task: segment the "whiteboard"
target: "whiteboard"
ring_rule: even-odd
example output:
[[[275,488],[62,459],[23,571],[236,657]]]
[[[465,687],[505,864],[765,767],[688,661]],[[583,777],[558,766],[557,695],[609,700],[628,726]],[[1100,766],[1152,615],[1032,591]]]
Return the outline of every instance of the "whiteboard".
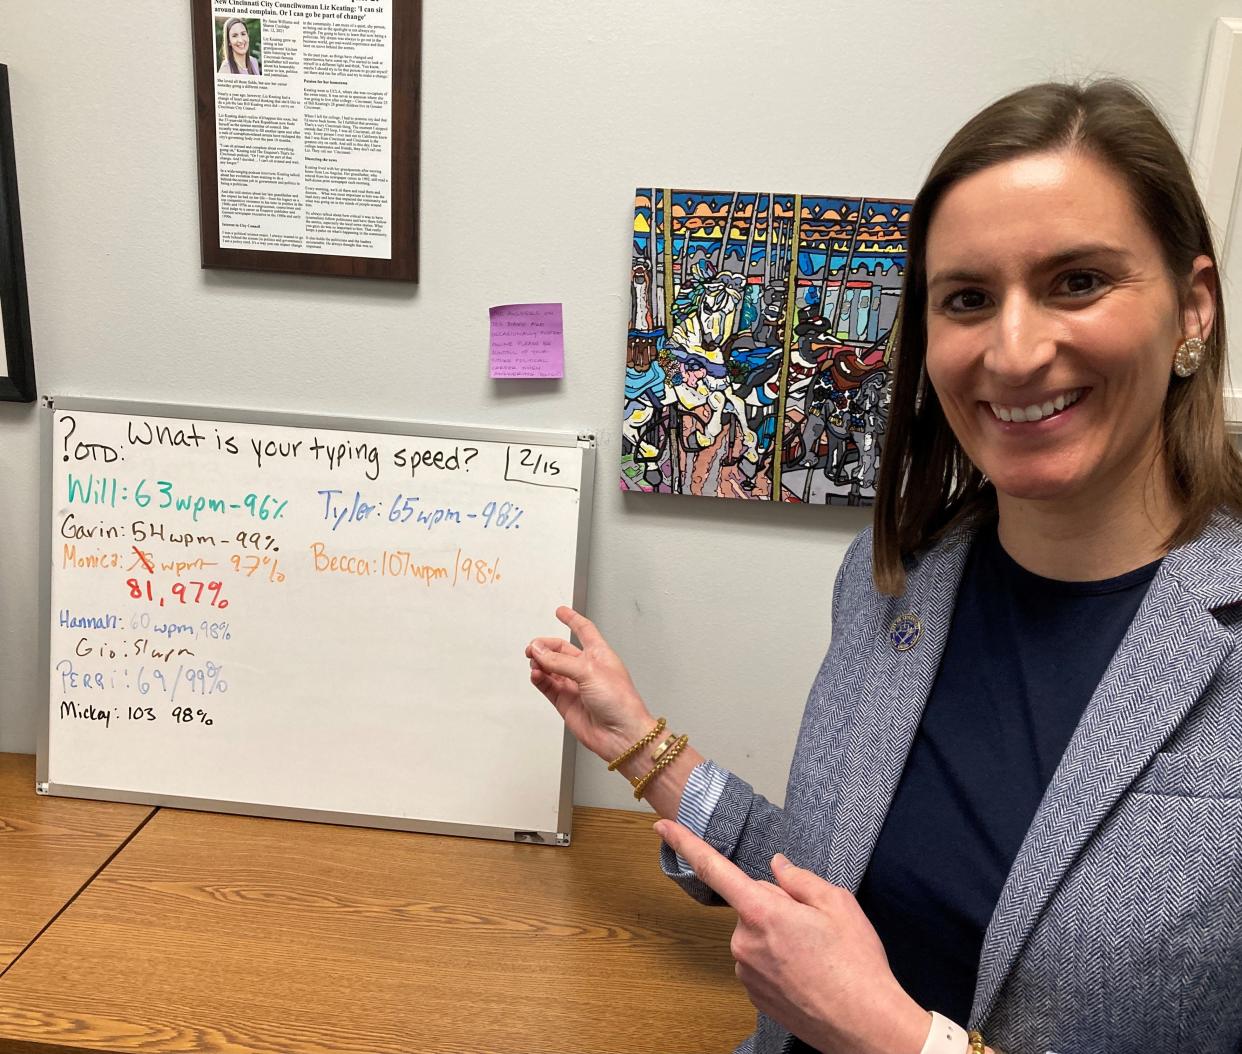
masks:
[[[41,793],[568,845],[571,828],[573,744],[556,712],[530,684],[524,646],[532,636],[563,633],[552,612],[560,603],[583,605],[595,437],[59,398],[43,401],[43,552],[47,713],[39,728],[37,788]]]

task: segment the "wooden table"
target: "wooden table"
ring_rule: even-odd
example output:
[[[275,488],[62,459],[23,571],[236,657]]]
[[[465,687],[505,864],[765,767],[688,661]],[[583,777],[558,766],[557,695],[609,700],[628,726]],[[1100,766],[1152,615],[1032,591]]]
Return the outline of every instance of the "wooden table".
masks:
[[[32,756],[0,753],[0,974],[4,971],[92,878],[122,844],[155,810],[150,806],[68,800],[35,795],[35,762]]]
[[[735,979],[728,944],[734,921],[732,911],[698,906],[659,873],[650,814],[582,808],[575,810],[574,843],[569,849],[160,809],[0,979],[0,1052],[58,1054],[64,1050],[300,1054],[515,1051],[542,1052],[730,1051],[753,1027],[753,1010]],[[62,801],[69,812],[98,803]]]

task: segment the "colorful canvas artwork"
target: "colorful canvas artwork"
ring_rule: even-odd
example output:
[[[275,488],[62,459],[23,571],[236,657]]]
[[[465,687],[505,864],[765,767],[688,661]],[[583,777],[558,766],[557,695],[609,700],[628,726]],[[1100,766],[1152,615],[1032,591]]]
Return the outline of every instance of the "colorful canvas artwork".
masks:
[[[636,191],[620,483],[625,490],[824,504],[870,505],[874,495],[889,406],[890,337],[906,265],[909,200],[640,188]]]

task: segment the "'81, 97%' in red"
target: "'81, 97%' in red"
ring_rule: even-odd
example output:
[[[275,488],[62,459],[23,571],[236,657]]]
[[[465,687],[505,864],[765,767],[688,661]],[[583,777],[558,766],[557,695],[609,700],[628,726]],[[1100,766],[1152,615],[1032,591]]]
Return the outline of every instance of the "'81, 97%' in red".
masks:
[[[179,581],[172,583],[169,592],[172,598],[181,604],[195,604],[206,603],[219,609],[228,608],[229,600],[221,596],[222,585],[220,581],[203,582],[190,580],[185,582]],[[126,581],[131,599],[146,599],[152,602],[158,602],[159,606],[165,606],[167,597],[157,590],[151,579],[128,578]]]

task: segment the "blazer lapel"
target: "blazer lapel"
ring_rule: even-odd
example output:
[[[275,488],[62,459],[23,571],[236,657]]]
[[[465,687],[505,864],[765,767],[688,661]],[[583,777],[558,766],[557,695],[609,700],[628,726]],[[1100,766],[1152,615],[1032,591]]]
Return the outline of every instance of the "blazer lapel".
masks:
[[[1019,850],[986,931],[971,1020],[982,1023],[990,1015],[1018,955],[1058,885],[1094,831],[1198,699],[1235,640],[1212,615],[1213,607],[1242,600],[1242,566],[1236,521],[1231,521],[1231,536],[1223,537],[1213,528],[1189,546],[1169,553],[1076,729]]]
[[[837,794],[830,807],[831,817],[822,872],[834,883],[855,891],[858,887],[876,843],[882,823],[903,770],[944,651],[958,587],[967,559],[974,530],[965,526],[954,531],[924,556],[909,576],[907,592],[898,600],[888,600],[878,628],[880,637],[874,644],[872,676],[867,679],[874,689],[859,705],[850,732],[836,787],[824,789],[831,796]],[[909,614],[916,616],[922,626],[915,644],[902,652],[890,638],[891,619]]]

